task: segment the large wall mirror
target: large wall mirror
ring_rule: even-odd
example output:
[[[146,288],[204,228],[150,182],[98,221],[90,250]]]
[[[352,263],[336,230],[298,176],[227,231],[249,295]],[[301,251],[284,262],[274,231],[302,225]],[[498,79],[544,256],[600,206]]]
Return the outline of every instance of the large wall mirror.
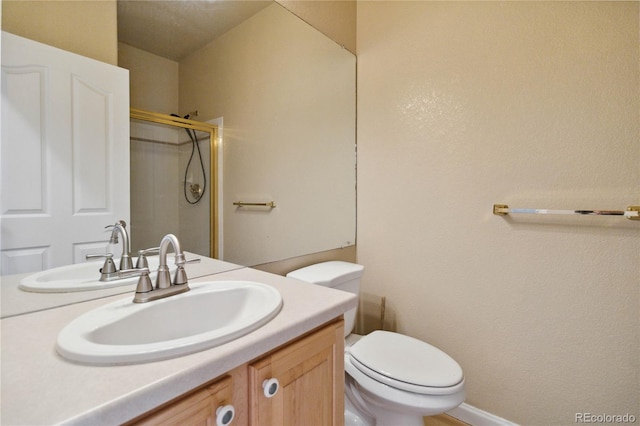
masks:
[[[186,251],[220,258],[235,264],[252,266],[355,245],[355,141],[356,87],[355,56],[276,3],[268,1],[145,1],[119,0],[118,6],[143,7],[142,11],[121,11],[118,21],[123,30],[129,16],[129,25],[170,47],[187,46],[182,53],[153,52],[145,45],[122,37],[119,46],[119,66],[130,70],[131,107],[142,111],[190,117],[186,122],[197,130],[194,137],[202,148],[213,146],[216,152],[201,151],[207,184],[217,189],[215,200],[206,194],[195,206],[181,200],[186,188],[202,186],[198,158],[189,170],[184,165],[191,152],[190,138],[182,127],[157,128],[156,124],[136,116],[130,121],[131,195],[131,233],[132,251],[157,245],[162,235],[171,232],[188,242],[190,234],[201,238],[183,246]],[[13,315],[105,296],[96,292],[87,291],[70,294],[27,294],[39,300],[37,307],[15,304]],[[200,34],[218,18],[226,24],[213,38],[200,45],[193,41],[193,34]],[[143,18],[169,14],[175,27],[151,28],[149,22],[138,19],[141,12]],[[184,28],[189,38],[168,41],[160,36],[180,33],[179,28]],[[172,187],[169,195],[154,190]],[[139,182],[155,184],[152,191]],[[211,238],[217,242],[217,253],[212,249]],[[167,165],[176,173],[169,175]],[[201,129],[195,122],[205,123]]]
[[[132,241],[145,245],[154,241],[146,232],[167,233],[189,228],[189,234],[210,233],[209,224],[216,228],[219,259],[250,266],[348,246],[355,244],[355,56],[275,2],[261,1],[186,2],[180,1],[155,2],[121,1],[119,5],[119,65],[130,70],[132,108],[182,116],[219,126],[218,164],[207,164],[206,181],[218,181],[219,197],[217,221],[213,212],[196,223],[189,211],[201,206],[181,203],[179,216],[187,218],[188,224],[177,223],[172,208],[171,196],[159,193],[147,194],[147,199],[156,201],[154,205],[135,205],[133,198],[167,160],[167,147],[132,151]],[[177,194],[200,177],[196,167],[185,173],[184,160],[172,182],[156,186]],[[221,24],[208,41],[197,37],[205,28],[214,27],[217,18]],[[188,250],[211,256],[197,248],[186,243]],[[132,122],[132,138],[137,138],[137,127]],[[176,139],[183,142],[187,134],[181,133]],[[149,170],[149,174],[134,173],[134,170]],[[179,33],[184,40],[171,39]]]

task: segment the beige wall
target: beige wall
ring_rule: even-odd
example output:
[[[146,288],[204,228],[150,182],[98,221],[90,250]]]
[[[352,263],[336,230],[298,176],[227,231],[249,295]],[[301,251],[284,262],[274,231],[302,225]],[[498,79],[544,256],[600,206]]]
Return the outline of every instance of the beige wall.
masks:
[[[466,375],[469,404],[524,425],[573,424],[577,412],[639,415],[640,333],[640,223],[613,217],[498,217],[491,214],[492,203],[505,203],[514,207],[623,209],[640,203],[639,48],[638,2],[364,2],[358,2],[358,261],[365,266],[364,292],[387,296],[387,308],[394,313],[398,330],[438,345],[461,363]]]
[[[117,5],[115,0],[2,0],[2,30],[108,63],[117,65]],[[350,51],[355,53],[356,27],[356,1],[337,1],[279,0],[278,2],[293,12]]]
[[[167,114],[179,113],[178,108],[179,99],[178,95],[179,63],[142,50],[123,43],[118,43],[118,65],[130,71],[130,107]]]
[[[357,2],[354,0],[341,0],[337,1],[323,0],[319,1],[309,0],[276,0],[276,1],[343,47],[353,53],[356,53],[356,18]]]
[[[117,65],[117,11],[116,0],[73,1],[57,0],[42,0],[38,1],[24,0],[3,0],[2,5],[2,30],[88,57],[111,64]]]

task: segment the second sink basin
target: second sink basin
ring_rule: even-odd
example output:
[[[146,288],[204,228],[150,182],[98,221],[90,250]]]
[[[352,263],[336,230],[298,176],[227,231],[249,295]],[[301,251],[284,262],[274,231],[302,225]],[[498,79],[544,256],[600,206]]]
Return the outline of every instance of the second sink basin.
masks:
[[[25,291],[43,293],[54,293],[84,291],[96,290],[122,286],[137,283],[139,277],[132,277],[107,281],[99,281],[100,277],[100,270],[103,265],[103,261],[92,261],[58,267],[35,273],[27,276],[20,281],[19,288]],[[159,256],[149,256],[148,259],[151,279],[155,277],[157,268],[159,264]],[[168,262],[172,274],[175,269],[172,259]]]
[[[282,305],[281,294],[274,288],[264,284],[248,281],[210,281],[190,284],[191,291],[146,303],[133,303],[131,297],[99,307],[76,318],[59,332],[56,349],[63,357],[75,361],[92,364],[126,364],[152,361],[184,355],[213,347],[238,338],[264,325],[278,314]]]

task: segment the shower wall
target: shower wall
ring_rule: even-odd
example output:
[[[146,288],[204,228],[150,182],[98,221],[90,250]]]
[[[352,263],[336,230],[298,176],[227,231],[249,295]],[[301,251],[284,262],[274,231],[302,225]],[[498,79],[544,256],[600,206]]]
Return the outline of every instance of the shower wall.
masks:
[[[131,228],[132,250],[157,246],[164,234],[171,233],[177,235],[185,250],[209,255],[209,195],[205,194],[201,202],[190,206],[184,199],[183,191],[184,171],[191,152],[191,143],[184,129],[164,127],[141,122],[131,122]],[[185,113],[178,110],[178,63],[119,42],[118,49],[118,65],[130,70],[130,103],[132,107],[166,114]],[[209,170],[209,142],[202,140],[203,133],[198,133],[206,170]],[[199,160],[194,157],[191,170],[200,170]],[[153,140],[167,142],[163,144],[149,142]]]
[[[185,172],[192,150],[192,143],[183,129],[136,121],[131,122],[131,228],[132,250],[134,254],[140,249],[156,247],[165,234],[172,233],[178,236],[183,250],[210,256],[209,186],[208,182],[202,199],[197,204],[190,204],[185,200],[184,190]],[[187,189],[190,180],[203,186],[202,171],[198,155],[196,150],[187,175]],[[209,139],[200,134],[198,139],[202,154],[207,181],[209,180]]]
[[[176,179],[179,169],[179,148],[177,144],[178,129],[164,129],[138,122],[131,122],[131,229],[132,249],[134,253],[139,249],[158,246],[163,235],[167,233],[178,234],[178,222],[179,218],[178,203],[178,183]],[[160,143],[172,139],[173,143]]]

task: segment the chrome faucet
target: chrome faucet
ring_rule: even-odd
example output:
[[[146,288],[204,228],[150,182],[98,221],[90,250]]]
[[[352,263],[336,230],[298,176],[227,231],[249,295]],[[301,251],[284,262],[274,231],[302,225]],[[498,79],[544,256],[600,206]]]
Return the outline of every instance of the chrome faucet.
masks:
[[[111,228],[113,229],[109,243],[111,244],[115,244],[119,242],[118,238],[118,234],[120,234],[122,241],[122,255],[120,261],[119,270],[128,270],[133,268],[133,266],[130,254],[130,241],[129,236],[126,229],[126,223],[124,220],[120,220],[114,225],[109,225],[104,228],[107,229]]]
[[[199,258],[187,261],[176,236],[172,234],[167,234],[162,238],[159,248],[159,264],[155,288],[151,283],[149,276],[149,269],[144,267],[140,269],[130,269],[126,271],[120,271],[119,274],[130,276],[135,275],[140,276],[133,301],[135,303],[143,303],[167,297],[173,295],[189,291],[188,280],[184,265],[193,261],[200,262]],[[171,279],[170,272],[167,262],[167,256],[169,245],[173,246],[175,253],[175,263],[177,267],[173,281]]]
[[[180,285],[187,284],[187,278],[184,270],[185,258],[178,240],[176,236],[172,234],[167,234],[162,239],[159,247],[159,263],[158,272],[156,280],[156,289],[166,289],[172,285],[168,266],[167,265],[167,254],[170,243],[173,247],[175,252],[175,263],[177,267],[175,278],[173,284],[176,285]]]

